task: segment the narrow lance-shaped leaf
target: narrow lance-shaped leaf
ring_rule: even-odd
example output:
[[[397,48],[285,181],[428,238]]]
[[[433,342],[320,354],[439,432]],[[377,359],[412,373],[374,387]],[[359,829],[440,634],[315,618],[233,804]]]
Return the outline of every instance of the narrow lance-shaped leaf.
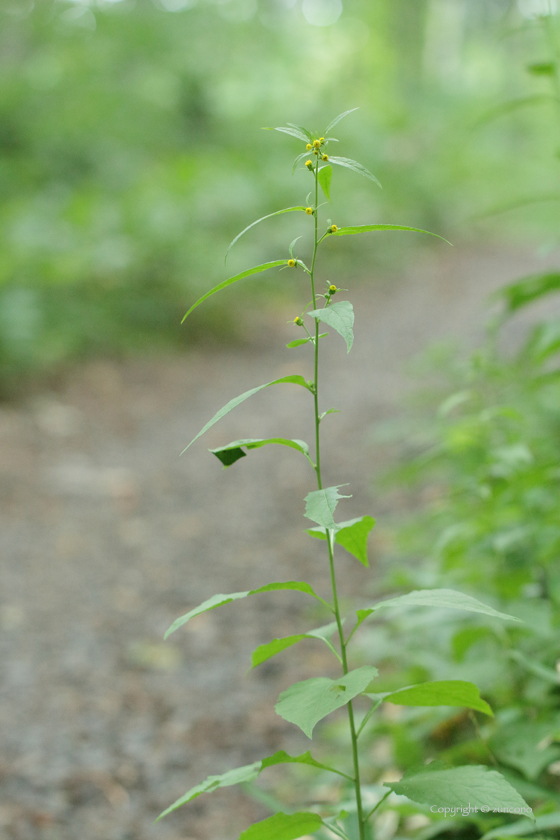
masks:
[[[243,450],[242,446],[249,450],[257,449],[267,445],[274,444],[283,445],[296,450],[303,454],[313,467],[315,466],[309,455],[309,447],[305,442],[297,439],[271,438],[269,439],[242,439],[228,444],[224,446],[208,450],[213,454],[221,461],[225,468],[231,465],[241,458],[247,455]]]
[[[445,807],[466,805],[488,808],[490,812],[495,808],[504,808],[523,809],[521,813],[532,814],[531,809],[511,784],[499,773],[484,766],[470,765],[461,767],[447,768],[438,761],[431,764],[409,770],[400,782],[384,783],[395,792],[419,803],[437,807]]]
[[[344,498],[350,498],[350,496],[345,496],[338,493],[339,488],[346,485],[339,485],[310,492],[305,499],[306,505],[305,516],[320,525],[328,529],[333,530],[337,527],[333,517],[338,501]]]
[[[252,228],[261,222],[269,218],[282,214],[295,211],[305,211],[306,208],[302,206],[295,206],[276,211],[258,219],[249,225],[234,238],[227,248],[224,260],[226,260],[230,250],[243,235]]]
[[[254,668],[281,652],[305,639],[319,639],[323,641],[335,655],[339,659],[341,658],[330,641],[330,638],[337,628],[336,621],[325,626],[308,632],[275,639],[268,643],[259,646],[252,654],[252,663],[251,667]]]
[[[224,605],[236,600],[244,598],[251,595],[275,591],[293,590],[302,592],[315,598],[323,604],[332,612],[331,606],[324,599],[317,595],[309,584],[305,582],[289,581],[285,582],[277,582],[268,584],[253,590],[239,592],[228,594],[219,594],[215,595],[187,613],[175,620],[165,634],[165,639],[191,619],[200,614]]]
[[[354,108],[344,112],[340,114],[331,121],[325,130],[325,135],[327,135],[334,126],[338,124],[341,120],[354,111],[358,110],[358,108]]]
[[[220,291],[237,282],[251,275],[262,272],[275,267],[286,265],[288,261],[285,259],[268,262],[246,270],[225,280],[207,292],[194,303],[185,314],[181,322],[182,324],[195,308],[196,308],[207,299]]]
[[[330,188],[332,177],[332,166],[328,165],[320,168],[318,174],[318,180],[322,190],[326,198],[330,203]]]
[[[435,681],[407,687],[383,696],[383,702],[389,702],[397,705],[410,706],[450,706],[467,708],[482,712],[487,715],[493,716],[493,712],[490,706],[481,698],[478,687],[472,683],[465,681],[453,680],[451,681]],[[375,689],[372,685],[373,693],[375,693]]]
[[[329,163],[347,168],[371,180],[381,187],[379,180],[364,166],[356,161],[344,157],[336,156],[329,156]]]
[[[375,526],[375,519],[368,515],[337,524],[335,534],[335,542],[344,548],[361,562],[364,566],[368,567],[367,546],[367,542],[369,534]],[[307,533],[316,538],[323,539],[327,539],[327,529],[320,527],[308,529]]]
[[[542,274],[533,275],[525,278],[512,284],[508,284],[493,295],[494,299],[500,298],[504,300],[508,311],[513,312],[520,308],[549,293],[560,291],[560,272],[551,272]]]
[[[209,793],[219,788],[250,782],[257,778],[262,771],[269,767],[289,763],[304,764],[342,776],[346,778],[351,778],[346,774],[336,769],[315,760],[309,751],[297,756],[291,756],[284,751],[279,751],[271,756],[257,762],[228,771],[220,775],[213,775],[189,790],[164,811],[157,819],[161,819],[168,814],[204,793]]]
[[[350,672],[337,680],[319,677],[306,680],[295,684],[281,694],[275,708],[279,716],[296,725],[311,739],[314,727],[318,722],[332,712],[345,705],[365,689],[378,672],[376,668],[369,666],[364,666]]]
[[[440,235],[418,228],[408,226],[385,224],[375,224],[373,225],[350,226],[339,228],[334,232],[327,235],[332,236],[337,236],[350,235],[368,232],[379,231],[404,231],[424,233],[441,239],[451,245],[449,241]]]
[[[436,589],[434,590],[417,590],[405,595],[379,602],[364,610],[360,610],[357,614],[366,614],[364,617],[382,608],[388,608],[410,606],[425,606],[435,608],[443,608],[470,611],[507,620],[520,621],[519,619],[507,614],[502,613],[470,596],[450,589]]]
[[[309,336],[301,339],[296,339],[286,344],[286,348],[294,348],[309,343],[315,344],[315,340],[314,336]],[[327,337],[328,333],[319,333],[319,338]]]
[[[354,316],[353,307],[351,303],[347,301],[339,301],[323,308],[310,311],[307,314],[335,329],[345,340],[347,348],[347,352],[350,352],[354,340],[353,332]]]
[[[288,126],[299,131],[304,135],[305,135],[308,141],[312,142],[314,138],[312,134],[309,130],[302,126],[296,124],[288,123]]]
[[[310,390],[309,385],[303,377],[299,375],[292,375],[278,379],[252,389],[231,400],[212,417],[203,428],[190,442],[181,453],[182,454],[200,437],[217,422],[233,409],[254,394],[272,385],[279,384],[296,384]]]
[[[304,132],[304,130],[297,127],[265,127],[264,131],[265,130],[275,130],[287,134],[296,138],[306,143],[309,142],[309,138]]]
[[[315,832],[322,826],[323,822],[320,816],[311,812],[298,812],[288,815],[281,812],[254,824],[240,835],[239,840],[294,840]]]

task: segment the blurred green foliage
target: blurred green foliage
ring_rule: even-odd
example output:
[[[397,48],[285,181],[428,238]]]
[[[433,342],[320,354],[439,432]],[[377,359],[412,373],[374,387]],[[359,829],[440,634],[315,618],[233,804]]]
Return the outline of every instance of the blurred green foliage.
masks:
[[[477,128],[477,118],[496,103],[546,88],[546,73],[525,74],[522,62],[547,63],[547,46],[525,13],[507,0],[346,0],[266,0],[0,0],[0,377],[4,383],[24,371],[44,370],[85,353],[117,353],[235,333],[235,315],[214,307],[193,321],[188,340],[178,321],[195,295],[227,276],[221,258],[229,240],[252,218],[293,203],[306,172],[288,178],[290,150],[300,152],[298,142],[257,130],[290,119],[324,123],[344,108],[361,106],[343,131],[350,157],[354,136],[370,138],[368,166],[382,179],[383,192],[359,183],[333,188],[342,221],[352,197],[352,217],[362,213],[364,223],[401,221],[459,236],[457,227],[466,217],[548,187],[552,116],[548,109],[521,109]],[[484,223],[485,236],[533,236],[537,226],[554,227],[549,205],[530,212],[522,208]],[[248,236],[230,267],[282,256],[291,221],[285,219],[264,249]],[[403,259],[402,244],[396,252],[380,250],[377,259]],[[482,226],[464,225],[464,236],[479,235]],[[252,288],[271,287],[267,280],[254,282]]]

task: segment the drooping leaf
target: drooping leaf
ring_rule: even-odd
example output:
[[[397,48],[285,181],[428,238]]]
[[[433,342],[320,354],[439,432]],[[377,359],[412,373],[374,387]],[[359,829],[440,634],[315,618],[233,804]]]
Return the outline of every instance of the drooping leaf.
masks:
[[[282,750],[277,752],[272,756],[262,761],[262,771],[268,767],[286,763],[297,763],[309,765],[319,769],[326,770],[347,778],[351,778],[350,776],[336,769],[322,763],[316,761],[311,755],[309,751],[298,756],[291,756]]]
[[[350,235],[368,232],[379,231],[405,231],[422,233],[434,236],[441,239],[451,245],[449,241],[440,235],[421,229],[408,226],[384,224],[377,224],[373,225],[349,226],[340,228],[330,235],[335,236]]]
[[[329,163],[341,166],[349,169],[363,176],[368,178],[374,182],[380,187],[382,187],[378,179],[365,167],[361,164],[351,159],[343,157],[329,155]]]
[[[261,770],[261,760],[252,764],[233,769],[221,775],[209,776],[206,780],[192,788],[159,815],[157,819],[158,821],[173,811],[204,793],[211,792],[220,787],[230,786],[254,780],[259,774]]]
[[[383,697],[383,702],[389,702],[397,705],[412,706],[450,706],[467,708],[479,711],[493,717],[493,712],[490,706],[480,696],[479,688],[471,682],[453,680],[428,682],[398,690]]]
[[[309,142],[309,138],[302,129],[292,126],[286,127],[278,127],[267,129],[270,130],[275,130],[287,134],[296,138],[306,143]]]
[[[197,607],[175,620],[165,634],[165,639],[191,619],[200,614],[229,603],[236,600],[244,598],[251,595],[267,592],[289,590],[300,591],[310,595],[318,600],[326,606],[332,611],[331,607],[326,601],[316,594],[310,585],[306,582],[289,581],[285,582],[277,582],[268,584],[253,590],[239,592],[228,594],[217,594],[208,599]]]
[[[339,301],[324,308],[310,311],[307,314],[335,329],[345,340],[347,347],[349,353],[353,343],[353,332],[354,316],[353,307],[351,303],[347,301]]]
[[[336,524],[335,542],[343,547],[364,565],[368,568],[367,546],[367,542],[369,534],[375,526],[375,519],[368,515]],[[307,529],[307,533],[314,537],[322,539],[326,539],[326,529],[318,526],[317,528]]]
[[[298,812],[288,815],[281,812],[254,824],[240,835],[239,840],[295,840],[318,830],[322,825],[322,820],[320,816],[311,812]]]
[[[213,454],[224,464],[224,469],[246,455],[242,447],[244,447],[248,450],[258,449],[266,445],[273,444],[283,445],[301,452],[314,467],[314,465],[309,455],[309,447],[305,442],[297,439],[272,438],[268,439],[242,439],[228,444],[224,446],[208,450]]]
[[[330,188],[332,177],[332,166],[328,165],[320,168],[318,174],[318,180],[322,190],[326,198],[330,203]]]
[[[520,621],[519,619],[507,614],[501,613],[470,596],[450,589],[437,589],[433,590],[417,590],[402,596],[379,602],[366,610],[361,610],[357,612],[370,614],[378,609],[407,606],[425,606],[435,608],[443,608],[463,610],[479,613],[507,620]]]
[[[318,524],[328,529],[335,530],[337,527],[333,517],[338,501],[343,498],[350,498],[350,496],[345,496],[338,493],[339,488],[346,485],[339,485],[310,492],[305,499],[306,505],[305,516]]]
[[[225,257],[225,261],[229,252],[239,239],[250,229],[268,218],[289,212],[298,211],[305,211],[306,208],[302,206],[296,206],[292,207],[286,208],[267,215],[258,219],[249,225],[236,236],[229,245],[226,251]]]
[[[288,126],[301,132],[306,137],[309,142],[312,142],[314,138],[312,134],[309,130],[302,126],[296,124],[288,123]]]
[[[182,324],[192,312],[196,308],[207,299],[227,287],[251,275],[265,271],[269,269],[287,264],[287,260],[283,259],[265,263],[246,270],[238,274],[227,279],[211,289],[201,297],[191,306],[182,319]]]
[[[430,765],[414,768],[406,772],[401,782],[384,783],[395,792],[419,803],[437,807],[443,807],[467,805],[481,807],[488,806],[490,813],[495,807],[508,808],[524,808],[523,813],[532,813],[525,801],[501,774],[494,770],[490,770],[485,766],[473,765],[451,768],[447,768],[439,762],[434,762]]]
[[[346,675],[336,680],[321,677],[309,679],[295,684],[281,694],[275,708],[277,713],[284,719],[296,725],[310,738],[315,725],[326,716],[337,709],[345,705],[356,696],[362,692],[378,673],[376,668],[369,666],[365,666],[350,672]]]
[[[338,658],[340,658],[338,654],[330,641],[330,638],[337,628],[336,621],[323,627],[305,633],[292,635],[281,638],[275,638],[270,642],[259,646],[252,654],[252,668],[256,667],[284,650],[305,639],[322,639]]]
[[[299,385],[310,391],[310,386],[302,376],[297,375],[283,377],[252,389],[231,400],[212,417],[203,428],[190,442],[181,453],[182,454],[200,437],[217,422],[233,409],[254,394],[272,385],[285,383]]]
[[[494,295],[495,298],[500,298],[505,302],[508,312],[513,312],[547,294],[560,291],[560,272],[550,272],[542,274],[532,275],[514,283],[507,285]]]
[[[325,130],[325,135],[328,135],[329,131],[336,125],[344,118],[351,113],[359,109],[358,108],[354,108],[344,112],[340,114],[331,121]]]

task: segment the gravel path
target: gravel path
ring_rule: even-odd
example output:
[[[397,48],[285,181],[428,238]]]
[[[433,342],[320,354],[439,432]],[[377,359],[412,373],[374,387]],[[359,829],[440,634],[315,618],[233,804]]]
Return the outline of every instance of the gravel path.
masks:
[[[174,798],[207,776],[257,759],[279,748],[308,749],[308,740],[272,712],[277,694],[295,680],[324,672],[326,661],[313,645],[301,645],[293,658],[283,656],[247,675],[251,649],[270,638],[307,628],[312,617],[303,595],[283,593],[251,598],[197,618],[164,644],[161,635],[175,617],[216,592],[243,590],[274,580],[308,579],[320,593],[328,594],[321,544],[305,537],[302,498],[314,486],[308,466],[297,453],[267,446],[225,472],[205,448],[238,438],[281,435],[312,440],[309,395],[292,385],[267,389],[230,414],[180,459],[177,454],[222,404],[240,392],[287,373],[311,374],[308,352],[283,348],[293,336],[289,312],[280,312],[269,349],[262,333],[251,348],[152,361],[94,362],[73,369],[56,388],[0,408],[0,479],[2,552],[0,609],[2,676],[0,703],[0,838],[18,840],[236,840],[241,829],[267,813],[233,787],[200,799],[155,826],[154,818]],[[475,341],[485,321],[483,300],[494,287],[540,266],[528,255],[454,253],[440,262],[427,255],[410,276],[348,293],[357,310],[355,349],[348,358],[337,335],[325,344],[323,406],[345,409],[324,425],[325,483],[350,482],[354,498],[345,504],[345,518],[370,512],[382,517],[387,505],[368,489],[377,459],[368,442],[373,422],[393,415],[410,385],[403,373],[404,362],[429,342],[449,335]],[[340,558],[344,592],[364,596],[371,584],[364,568]]]

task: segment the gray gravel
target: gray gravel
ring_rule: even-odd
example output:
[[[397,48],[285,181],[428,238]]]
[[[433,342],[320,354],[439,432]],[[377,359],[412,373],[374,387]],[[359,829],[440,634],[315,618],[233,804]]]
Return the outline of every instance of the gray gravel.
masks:
[[[235,840],[244,827],[268,813],[233,787],[201,798],[155,826],[154,819],[171,801],[207,775],[255,760],[279,748],[308,749],[308,740],[272,712],[277,694],[295,680],[324,672],[326,660],[308,643],[247,676],[251,649],[270,638],[307,628],[316,619],[302,595],[285,593],[256,597],[201,616],[163,644],[162,634],[175,617],[216,592],[244,590],[273,580],[308,579],[320,593],[328,594],[321,544],[304,536],[303,497],[314,485],[308,465],[293,451],[268,446],[225,471],[206,449],[240,437],[283,436],[312,440],[309,394],[293,386],[270,388],[240,406],[181,458],[178,453],[218,408],[238,393],[287,373],[311,374],[308,352],[283,349],[295,332],[285,323],[294,313],[281,311],[275,324],[263,324],[252,347],[145,361],[87,363],[70,371],[54,389],[34,392],[22,402],[0,407],[0,479],[2,552],[0,609],[2,677],[0,704],[0,839],[30,840]],[[355,347],[348,358],[337,335],[325,343],[323,406],[344,409],[324,422],[325,481],[330,484],[350,481],[354,497],[345,504],[345,518],[370,512],[379,517],[391,511],[369,486],[380,461],[368,442],[373,422],[394,415],[411,384],[403,373],[404,363],[428,342],[452,335],[475,343],[485,320],[483,301],[492,288],[540,266],[530,255],[486,252],[423,257],[409,276],[365,285],[348,293],[357,310]],[[339,559],[344,593],[363,597],[371,589],[371,574],[346,558]],[[373,537],[372,555],[383,550]]]

